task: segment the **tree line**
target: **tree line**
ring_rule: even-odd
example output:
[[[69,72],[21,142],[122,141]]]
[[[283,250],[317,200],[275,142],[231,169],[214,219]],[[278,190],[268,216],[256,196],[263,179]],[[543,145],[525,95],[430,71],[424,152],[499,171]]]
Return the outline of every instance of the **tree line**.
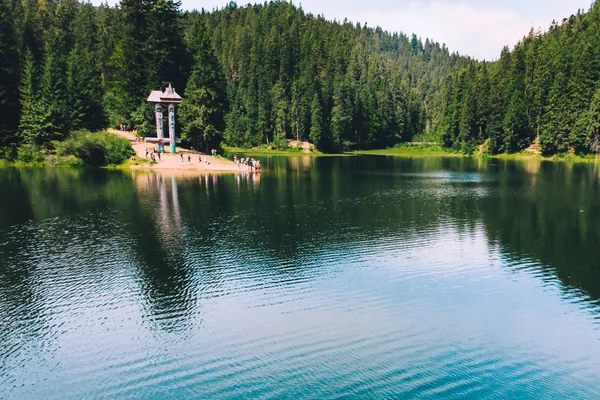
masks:
[[[0,0],[0,46],[3,60],[0,73],[1,112],[0,141],[6,152],[29,146],[45,147],[79,129],[94,130],[123,123],[149,135],[153,128],[152,108],[144,102],[149,92],[172,84],[185,99],[177,115],[183,138],[199,146],[224,142],[235,145],[284,144],[286,139],[311,140],[320,150],[337,151],[346,148],[386,147],[409,139],[427,129],[434,129],[443,112],[437,91],[447,74],[466,65],[468,59],[449,52],[446,46],[430,41],[347,22],[328,21],[320,16],[314,16],[287,2],[277,2],[241,7],[232,2],[219,11],[181,12],[179,2],[171,0],[123,0],[116,6],[94,6],[74,0]]]
[[[488,141],[490,153],[521,150],[538,139],[544,153],[593,151],[599,147],[599,48],[599,6],[552,25],[546,34],[532,32],[511,51],[505,47],[496,63],[481,62],[453,53],[439,43],[346,21],[329,21],[284,1],[238,7],[233,1],[220,10],[183,12],[177,0],[123,0],[116,6],[95,6],[75,0],[0,0],[0,146],[6,158],[38,148],[51,148],[74,132],[124,124],[150,136],[154,129],[153,109],[144,102],[149,92],[172,84],[184,99],[178,110],[178,128],[183,139],[198,147],[215,146],[222,142],[236,146],[285,145],[287,139],[311,140],[322,151],[334,152],[348,149],[383,148],[425,136],[439,139],[447,146],[469,152],[477,145]]]
[[[516,152],[535,144],[543,154],[572,153],[597,153],[600,145],[600,41],[600,4],[594,3],[587,13],[580,11],[559,23],[554,21],[545,34],[531,30],[511,51],[506,47],[502,50],[498,61],[491,63],[470,61],[467,67],[451,76],[445,86],[445,114],[442,138],[444,145],[465,151],[471,151],[474,146],[488,142],[490,153]]]
[[[203,21],[212,35],[212,43],[225,75],[229,105],[225,120],[224,140],[228,143],[244,146],[283,141],[287,138],[310,140],[321,150],[336,151],[348,148],[381,148],[409,140],[428,129],[434,129],[442,111],[437,91],[447,74],[466,65],[469,59],[448,52],[445,46],[428,40],[424,43],[415,36],[411,37],[345,21],[327,21],[321,16],[313,16],[285,1],[239,8],[233,3],[218,12],[193,14],[190,19]]]

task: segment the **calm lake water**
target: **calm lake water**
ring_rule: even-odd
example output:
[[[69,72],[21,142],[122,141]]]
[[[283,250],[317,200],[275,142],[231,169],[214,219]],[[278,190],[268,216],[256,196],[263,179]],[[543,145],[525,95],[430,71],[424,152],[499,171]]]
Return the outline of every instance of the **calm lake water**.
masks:
[[[263,174],[178,177],[126,172],[18,169],[0,169],[0,398],[335,398],[600,398],[600,166],[465,159],[409,159],[382,157],[263,158]]]

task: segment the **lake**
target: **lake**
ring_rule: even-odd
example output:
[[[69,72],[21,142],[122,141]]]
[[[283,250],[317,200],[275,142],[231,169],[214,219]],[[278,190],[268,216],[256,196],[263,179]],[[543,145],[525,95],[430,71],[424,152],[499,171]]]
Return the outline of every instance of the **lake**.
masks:
[[[0,398],[315,398],[600,398],[600,166],[531,161],[523,162],[461,158],[404,158],[363,156],[355,157],[323,157],[261,158],[262,174],[173,176],[139,172],[24,169],[0,169]]]

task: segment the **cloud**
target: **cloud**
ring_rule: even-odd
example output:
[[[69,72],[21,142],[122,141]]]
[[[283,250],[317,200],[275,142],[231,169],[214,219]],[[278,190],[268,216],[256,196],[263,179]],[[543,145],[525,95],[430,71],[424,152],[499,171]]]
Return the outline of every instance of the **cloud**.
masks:
[[[373,27],[377,25],[390,31],[401,31],[408,35],[415,33],[424,40],[428,37],[440,43],[445,43],[451,51],[457,51],[462,54],[488,60],[497,59],[502,48],[506,45],[513,46],[528,33],[533,23],[515,12],[469,4],[465,2],[434,2],[426,3],[414,1],[410,1],[401,9],[389,10],[384,12],[372,11],[347,14],[348,19],[355,22],[367,23]]]

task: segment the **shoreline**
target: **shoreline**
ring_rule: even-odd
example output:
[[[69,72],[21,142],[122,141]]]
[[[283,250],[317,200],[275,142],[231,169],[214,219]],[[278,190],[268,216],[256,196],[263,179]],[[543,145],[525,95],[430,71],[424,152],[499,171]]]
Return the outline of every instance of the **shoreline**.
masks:
[[[515,161],[545,161],[572,164],[594,164],[600,160],[597,156],[591,155],[582,156],[573,154],[546,156],[531,152],[505,153],[492,155],[479,152],[475,154],[468,155],[438,146],[417,147],[405,146],[382,149],[348,151],[341,153],[322,153],[317,151],[305,152],[293,149],[285,150],[275,150],[243,148],[222,145],[226,155],[233,156],[234,154],[246,156],[313,157],[387,156],[392,157],[417,158],[454,158],[491,159]],[[101,169],[116,170],[155,171],[167,171],[171,174],[186,175],[200,175],[208,173],[252,173],[261,171],[252,171],[220,155],[214,156],[197,151],[178,147],[177,154],[167,153],[161,153],[161,161],[153,163],[145,157],[146,150],[151,151],[155,146],[151,143],[137,141],[135,135],[130,132],[108,129],[108,132],[128,139],[136,155],[134,159],[128,160],[119,165],[112,165],[101,167]],[[19,161],[8,161],[0,158],[0,168],[73,168],[73,166],[55,166],[42,162],[26,163]],[[88,166],[74,166],[76,168],[91,168]]]
[[[198,151],[177,147],[175,153],[161,153],[160,161],[154,162],[149,161],[146,157],[147,153],[151,153],[155,145],[151,143],[137,141],[136,136],[130,132],[111,129],[106,130],[116,135],[120,136],[129,140],[132,148],[136,154],[136,159],[128,161],[122,165],[115,168],[125,169],[155,171],[159,170],[164,171],[184,171],[191,174],[218,173],[235,173],[247,170],[232,161],[218,155],[216,156],[209,155]]]
[[[271,155],[275,156],[292,157],[306,157],[318,157],[339,156],[348,155],[344,154],[324,153],[317,151],[306,152],[290,148],[285,150],[277,149],[272,150],[264,149],[243,148],[225,145],[221,145],[221,147],[225,152],[227,154],[235,154],[255,156],[267,156]]]
[[[461,157],[477,159],[491,159],[521,161],[529,161],[533,160],[554,162],[571,163],[592,164],[600,161],[600,157],[596,157],[592,155],[582,156],[573,154],[563,155],[544,156],[530,152],[506,153],[491,155],[489,153],[468,155],[448,150],[437,146],[433,148],[412,148],[408,147],[381,149],[375,150],[360,150],[350,153],[356,155],[369,155],[414,158],[424,158],[428,157],[437,158],[452,158]]]

